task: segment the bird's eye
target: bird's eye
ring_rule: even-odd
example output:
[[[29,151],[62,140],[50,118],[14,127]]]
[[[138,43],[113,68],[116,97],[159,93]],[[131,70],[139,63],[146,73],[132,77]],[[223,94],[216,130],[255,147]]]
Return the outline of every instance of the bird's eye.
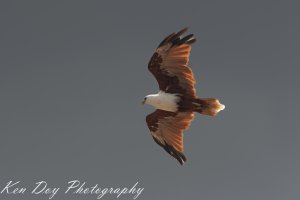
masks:
[[[144,97],[144,102],[147,98],[148,97]]]

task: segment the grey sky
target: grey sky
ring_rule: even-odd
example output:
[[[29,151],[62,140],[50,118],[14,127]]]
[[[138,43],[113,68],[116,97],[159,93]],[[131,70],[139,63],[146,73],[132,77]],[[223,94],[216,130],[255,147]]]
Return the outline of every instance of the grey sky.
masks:
[[[290,200],[299,199],[300,175],[299,94],[299,18],[299,2],[295,1],[124,1],[120,2],[88,1],[1,1],[0,6],[0,124],[0,156],[1,160],[0,187],[11,180],[20,181],[28,187],[41,180],[47,180],[50,186],[62,187],[69,181],[75,179],[105,186],[130,186],[138,182],[145,189],[139,199],[147,200],[160,199],[166,200],[197,199],[214,200],[218,199],[229,200]],[[168,34],[187,26],[190,33],[194,33],[197,41],[193,46],[190,63],[197,80],[197,94],[202,97],[218,97],[227,108],[215,118],[198,115],[185,135],[185,153],[188,162],[182,167],[152,140],[145,122],[145,116],[154,110],[150,106],[141,106],[144,95],[157,92],[158,87],[154,77],[147,71],[147,64],[157,45]],[[47,199],[46,196],[34,196],[25,193],[22,199]],[[58,194],[57,199],[80,199],[83,197]],[[21,196],[0,195],[10,200]],[[131,199],[129,195],[119,199]],[[95,199],[94,195],[84,199]]]

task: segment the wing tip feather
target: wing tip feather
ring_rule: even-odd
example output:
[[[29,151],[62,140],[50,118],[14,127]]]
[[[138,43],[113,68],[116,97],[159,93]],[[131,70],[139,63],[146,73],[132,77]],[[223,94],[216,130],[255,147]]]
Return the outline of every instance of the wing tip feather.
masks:
[[[177,32],[172,33],[165,38],[158,46],[158,48],[162,46],[167,44],[168,43],[172,43],[173,46],[178,45],[176,46],[180,46],[182,44],[188,44],[190,45],[197,41],[196,40],[193,36],[195,35],[191,34],[190,34],[186,36],[183,38],[181,38],[182,35],[187,32],[189,28],[187,27],[184,28]]]
[[[182,153],[176,150],[173,146],[169,145],[165,140],[163,145],[158,139],[157,139],[153,136],[152,136],[155,142],[160,146],[169,154],[177,160],[181,165],[185,164],[186,160],[187,162],[186,156]]]

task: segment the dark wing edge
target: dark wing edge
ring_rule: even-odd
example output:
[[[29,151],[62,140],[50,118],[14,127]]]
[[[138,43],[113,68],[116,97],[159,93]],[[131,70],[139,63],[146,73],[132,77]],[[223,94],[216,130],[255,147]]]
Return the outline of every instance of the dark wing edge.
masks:
[[[186,27],[176,33],[173,33],[167,36],[158,46],[158,48],[163,46],[169,43],[172,43],[172,46],[176,45],[179,46],[182,44],[191,44],[195,42],[196,42],[196,40],[193,36],[195,35],[191,34],[190,34],[182,38],[180,37],[189,30],[188,29],[187,27]]]
[[[173,147],[170,145],[169,145],[165,140],[163,145],[158,139],[157,139],[153,136],[152,137],[156,143],[160,146],[169,154],[176,159],[177,159],[180,164],[183,165],[187,160],[184,154],[178,151]]]

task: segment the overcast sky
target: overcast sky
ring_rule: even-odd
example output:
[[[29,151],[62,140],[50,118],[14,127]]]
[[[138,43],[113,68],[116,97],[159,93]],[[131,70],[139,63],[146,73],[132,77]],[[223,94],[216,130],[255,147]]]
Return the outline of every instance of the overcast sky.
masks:
[[[65,187],[68,181],[76,179],[87,183],[87,187],[98,184],[102,187],[130,187],[138,181],[140,186],[145,188],[139,199],[144,200],[179,200],[186,199],[219,200],[294,200],[300,198],[300,170],[299,85],[299,71],[300,18],[298,1],[210,1],[146,1],[37,1],[1,1],[0,6],[0,137],[0,191],[8,181],[19,181],[31,190],[36,182],[44,180],[52,187]],[[190,57],[190,64],[197,80],[197,94],[201,97],[216,97],[227,107],[215,118],[197,115],[190,128],[185,133],[184,142],[187,162],[183,167],[152,140],[144,118],[155,109],[140,104],[144,96],[159,91],[156,81],[147,68],[148,62],[156,47],[165,36],[187,26],[197,39]],[[1,199],[48,199],[48,196],[35,196],[28,193],[21,196],[1,194]],[[76,200],[84,197],[60,193],[54,198]],[[118,199],[133,199],[130,195],[124,195]],[[97,199],[92,194],[84,199]],[[116,199],[114,195],[105,199]]]

